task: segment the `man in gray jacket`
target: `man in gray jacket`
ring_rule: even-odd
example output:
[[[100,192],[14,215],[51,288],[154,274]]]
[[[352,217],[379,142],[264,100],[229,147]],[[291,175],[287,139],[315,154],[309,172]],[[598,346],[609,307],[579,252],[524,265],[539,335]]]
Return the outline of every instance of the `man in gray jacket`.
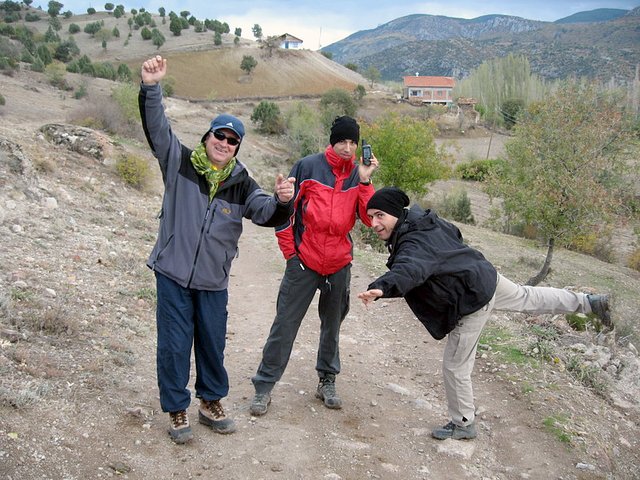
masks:
[[[164,112],[160,82],[167,72],[167,60],[157,55],[142,63],[139,105],[144,133],[160,167],[165,189],[162,204],[158,237],[147,264],[155,272],[157,289],[157,371],[161,408],[170,414],[169,434],[175,443],[185,443],[193,438],[187,411],[190,401],[190,393],[187,387],[190,371],[191,346],[194,346],[196,368],[195,395],[200,398],[199,421],[219,433],[227,434],[235,431],[234,421],[225,414],[220,400],[227,396],[229,388],[227,372],[223,364],[227,321],[228,282],[232,259],[237,256],[243,217],[258,225],[274,227],[285,222],[292,213],[293,179],[278,175],[275,184],[275,196],[264,192],[236,157],[245,133],[243,123],[233,115],[223,114],[214,118],[199,143],[193,150],[182,144],[173,132]]]

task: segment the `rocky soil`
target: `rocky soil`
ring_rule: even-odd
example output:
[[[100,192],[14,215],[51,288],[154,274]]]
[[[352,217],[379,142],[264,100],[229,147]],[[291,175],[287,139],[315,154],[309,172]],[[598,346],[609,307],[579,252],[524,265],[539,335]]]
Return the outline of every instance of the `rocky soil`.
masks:
[[[379,302],[365,310],[354,298],[384,267],[385,256],[358,246],[353,271],[351,311],[344,323],[341,346],[343,368],[337,386],[345,404],[341,411],[327,410],[314,396],[318,319],[313,305],[301,328],[287,372],[275,389],[269,414],[256,419],[248,413],[253,376],[275,311],[275,300],[284,265],[272,231],[247,224],[231,279],[226,360],[232,387],[224,405],[240,427],[234,435],[220,436],[195,423],[195,440],[186,446],[173,445],[166,433],[168,416],[160,411],[155,374],[154,280],[144,263],[155,238],[162,187],[146,145],[67,125],[66,115],[82,104],[23,71],[14,77],[0,77],[0,89],[8,101],[0,114],[0,478],[12,479],[159,478],[288,479],[638,479],[639,451],[640,379],[637,351],[624,332],[574,331],[563,316],[530,316],[496,313],[487,328],[477,359],[474,378],[479,420],[479,438],[474,441],[433,441],[428,432],[448,420],[440,370],[443,343],[433,340],[401,300]],[[549,284],[593,291],[610,291],[616,294],[615,320],[637,329],[640,292],[639,273],[567,251],[558,251]],[[465,237],[512,279],[523,282],[537,266],[545,251],[532,243],[476,227],[461,225]],[[231,110],[250,125],[251,104],[191,103],[170,98],[166,103],[176,133],[193,144],[217,112]],[[261,178],[274,178],[276,171],[264,160],[283,153],[277,143],[250,130],[240,155]],[[142,192],[124,185],[113,167],[118,155],[132,152],[145,157],[154,168],[154,178]],[[108,84],[98,81],[89,86],[96,95],[108,93]],[[195,422],[198,408],[195,400],[188,413]]]

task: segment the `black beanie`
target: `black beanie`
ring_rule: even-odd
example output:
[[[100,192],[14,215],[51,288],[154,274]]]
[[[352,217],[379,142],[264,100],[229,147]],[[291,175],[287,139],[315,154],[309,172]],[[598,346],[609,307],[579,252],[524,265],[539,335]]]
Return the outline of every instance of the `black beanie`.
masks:
[[[359,141],[359,126],[355,119],[348,116],[343,116],[335,118],[331,127],[330,144],[333,146],[340,141],[349,139],[353,141],[357,144]]]
[[[400,218],[404,211],[405,207],[408,207],[410,203],[410,199],[403,191],[396,187],[384,187],[374,193],[368,202],[366,207],[368,211],[370,209],[375,209],[383,211],[395,217]]]

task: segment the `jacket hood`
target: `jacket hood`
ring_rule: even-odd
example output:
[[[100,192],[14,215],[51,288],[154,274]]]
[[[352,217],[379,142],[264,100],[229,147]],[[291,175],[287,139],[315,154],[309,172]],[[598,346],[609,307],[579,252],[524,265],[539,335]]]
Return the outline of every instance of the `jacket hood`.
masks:
[[[393,233],[387,241],[387,247],[392,246],[396,241],[398,236],[413,231],[430,230],[436,227],[436,213],[429,209],[425,210],[419,206],[414,204],[407,210],[403,217],[399,218]]]

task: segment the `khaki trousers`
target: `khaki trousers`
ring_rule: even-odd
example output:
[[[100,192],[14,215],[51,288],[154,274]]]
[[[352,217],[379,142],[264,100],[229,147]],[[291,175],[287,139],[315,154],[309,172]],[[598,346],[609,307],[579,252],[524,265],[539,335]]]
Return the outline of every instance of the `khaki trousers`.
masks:
[[[475,411],[471,378],[478,341],[482,330],[494,309],[499,310],[540,314],[551,313],[591,313],[591,308],[586,294],[558,288],[524,286],[516,284],[502,275],[498,274],[496,291],[493,298],[482,309],[469,315],[462,317],[457,326],[449,333],[443,356],[443,375],[449,413],[453,422],[461,427],[475,421]]]

